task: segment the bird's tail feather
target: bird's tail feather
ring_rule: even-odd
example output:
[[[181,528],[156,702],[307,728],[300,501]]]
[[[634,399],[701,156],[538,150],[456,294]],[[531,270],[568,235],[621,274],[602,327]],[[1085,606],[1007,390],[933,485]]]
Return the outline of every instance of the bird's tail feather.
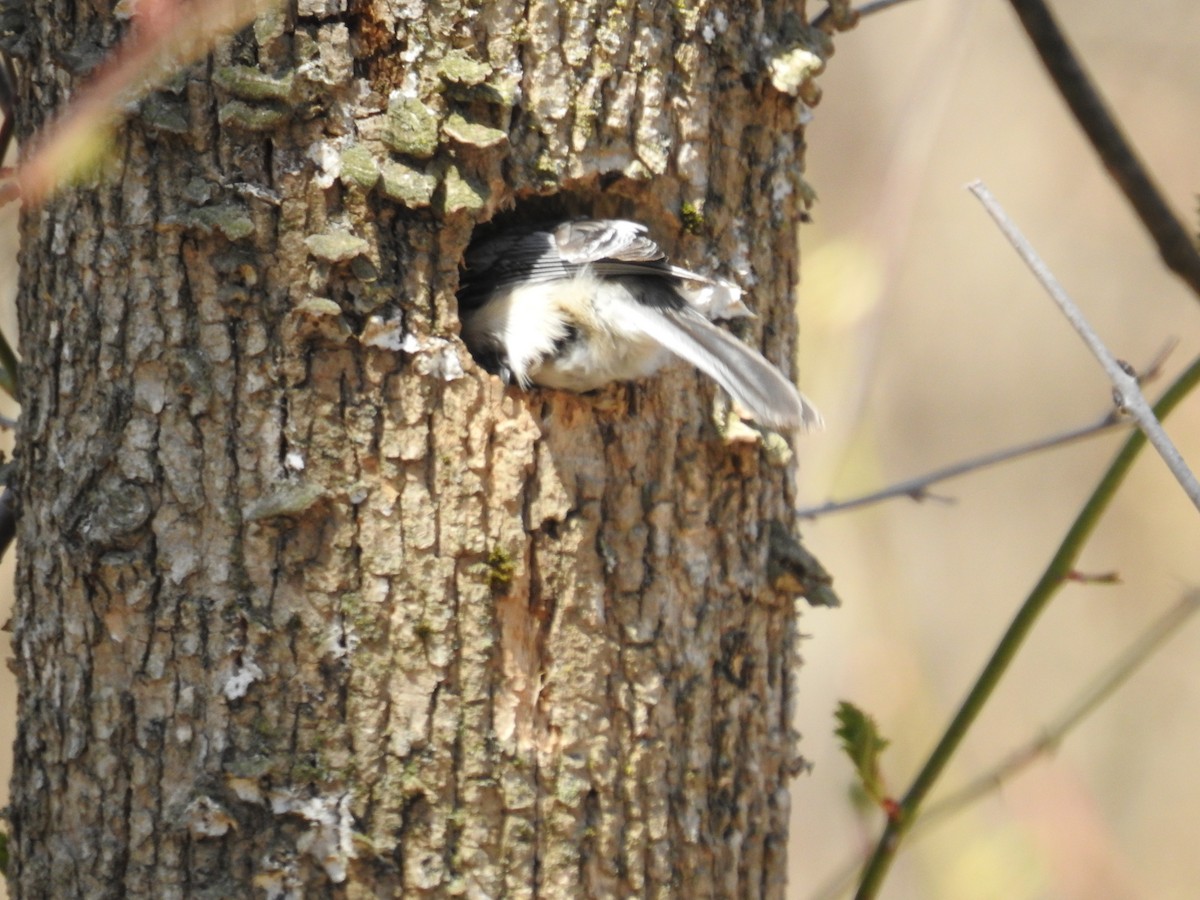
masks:
[[[757,352],[692,310],[686,309],[667,315],[631,300],[627,305],[629,318],[646,334],[665,348],[710,376],[753,418],[766,426],[782,429],[799,428],[810,430],[822,425],[821,415],[780,371]]]

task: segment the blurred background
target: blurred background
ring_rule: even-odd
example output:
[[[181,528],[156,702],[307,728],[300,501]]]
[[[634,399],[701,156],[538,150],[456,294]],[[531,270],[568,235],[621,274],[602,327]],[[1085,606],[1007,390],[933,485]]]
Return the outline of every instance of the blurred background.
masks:
[[[1200,352],[1200,303],[1169,273],[1059,99],[1007,4],[998,0],[915,0],[875,15],[836,39],[837,52],[820,81],[825,94],[808,129],[807,177],[820,197],[802,237],[800,385],[825,413],[829,428],[802,443],[799,493],[806,505],[856,495],[974,455],[1095,421],[1110,408],[1110,387],[1101,369],[963,185],[981,178],[1006,208],[1117,356],[1145,368],[1172,335],[1180,340],[1160,379],[1146,388],[1152,399]],[[882,764],[892,794],[903,794],[1123,439],[1113,434],[940,484],[933,491],[954,502],[897,500],[804,523],[805,542],[833,574],[842,609],[806,611],[796,724],[811,772],[794,781],[790,899],[807,900],[878,837],[882,815],[856,813],[849,796],[854,776],[833,735],[835,704],[845,698],[869,711],[892,742]],[[1196,617],[1056,750],[973,806],[917,837],[901,852],[881,895],[887,899],[1190,898],[1200,897],[1200,853],[1195,852],[1200,782],[1194,759],[1200,746],[1200,615]],[[1056,597],[934,793],[933,801],[1032,740],[1148,625],[1200,582],[1200,519],[1153,452],[1144,452],[1078,564],[1082,572],[1119,572],[1120,585],[1068,585]],[[1190,231],[1196,231],[1200,168],[1200,5],[1193,0],[1053,0],[1052,6],[1103,94]],[[1170,418],[1168,430],[1194,469],[1200,468],[1200,397],[1192,396]]]

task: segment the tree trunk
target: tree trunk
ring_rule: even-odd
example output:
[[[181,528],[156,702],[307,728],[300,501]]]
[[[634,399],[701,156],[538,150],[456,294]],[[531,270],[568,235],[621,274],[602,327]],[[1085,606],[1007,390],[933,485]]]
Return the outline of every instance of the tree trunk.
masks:
[[[816,61],[792,4],[625,2],[440,4],[301,0],[289,12],[270,15],[147,98],[115,137],[103,172],[23,216],[20,312],[24,354],[16,652],[21,704],[11,807],[13,897],[471,896],[783,896],[789,779],[799,763],[790,726],[798,628],[787,555],[793,472],[783,443],[725,423],[713,388],[686,368],[589,396],[506,388],[475,365],[457,338],[457,268],[474,226],[500,213],[619,215],[642,220],[681,263],[740,280],[759,313],[746,338],[787,369],[794,338],[795,231],[803,204],[801,115]],[[39,0],[30,9],[21,70],[25,138],[83,81],[119,27],[106,5]]]

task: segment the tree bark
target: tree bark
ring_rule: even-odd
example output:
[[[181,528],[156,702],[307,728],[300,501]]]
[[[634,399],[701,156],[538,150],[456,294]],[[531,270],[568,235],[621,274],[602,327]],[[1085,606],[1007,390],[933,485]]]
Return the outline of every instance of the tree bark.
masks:
[[[642,220],[681,263],[740,280],[760,313],[746,338],[787,369],[794,343],[795,227],[809,195],[800,176],[803,116],[821,51],[790,3],[481,2],[476,5],[302,0],[243,33],[148,97],[115,136],[103,172],[23,215],[19,306],[23,345],[18,596],[14,626],[21,709],[12,788],[10,889],[14,897],[458,896],[783,896],[790,778],[799,766],[791,724],[797,633],[796,582],[787,575],[794,470],[783,442],[728,423],[714,389],[686,368],[589,396],[506,388],[474,364],[459,341],[454,289],[472,227],[497,215],[619,215]],[[120,28],[106,5],[37,0],[22,43],[22,128],[25,138],[80,85]]]

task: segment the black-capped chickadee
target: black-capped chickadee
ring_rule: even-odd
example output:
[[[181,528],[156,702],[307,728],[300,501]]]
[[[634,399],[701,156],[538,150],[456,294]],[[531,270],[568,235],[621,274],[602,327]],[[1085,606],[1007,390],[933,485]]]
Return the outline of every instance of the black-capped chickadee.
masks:
[[[750,315],[737,286],[727,280],[708,277],[670,265],[643,225],[623,220],[576,220],[531,227],[517,227],[474,243],[467,251],[459,298],[464,341],[480,361],[507,381],[581,392],[597,389],[611,382],[639,379],[656,371],[674,355],[694,365],[716,381],[750,417],[771,428],[814,428],[822,422],[816,410],[770,362],[710,321]]]

